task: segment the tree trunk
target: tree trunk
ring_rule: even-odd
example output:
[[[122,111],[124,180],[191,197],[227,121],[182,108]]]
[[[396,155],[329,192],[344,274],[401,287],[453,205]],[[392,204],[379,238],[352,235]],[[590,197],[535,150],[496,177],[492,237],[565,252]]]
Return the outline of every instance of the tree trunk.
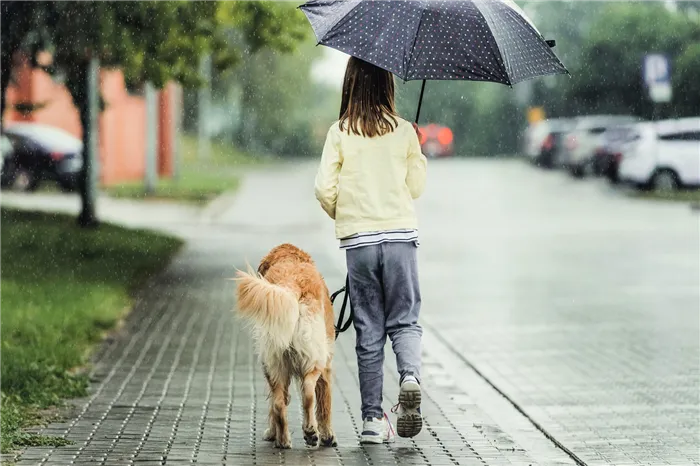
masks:
[[[4,121],[3,117],[6,106],[6,92],[9,85],[10,79],[11,77],[12,59],[6,60],[6,55],[4,52],[2,55],[2,63],[0,66],[0,88],[0,130],[4,129]]]

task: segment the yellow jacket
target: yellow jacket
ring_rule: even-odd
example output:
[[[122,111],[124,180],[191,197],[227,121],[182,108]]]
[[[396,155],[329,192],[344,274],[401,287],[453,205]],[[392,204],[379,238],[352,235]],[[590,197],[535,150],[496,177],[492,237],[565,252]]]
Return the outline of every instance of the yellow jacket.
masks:
[[[315,182],[315,195],[328,215],[335,220],[336,237],[340,239],[357,233],[398,229],[417,229],[417,222],[413,202],[423,193],[426,179],[427,161],[421,150],[418,138],[411,124],[403,119],[398,119],[399,123],[394,131],[383,136],[371,138],[359,136],[341,130],[337,121],[328,132]]]

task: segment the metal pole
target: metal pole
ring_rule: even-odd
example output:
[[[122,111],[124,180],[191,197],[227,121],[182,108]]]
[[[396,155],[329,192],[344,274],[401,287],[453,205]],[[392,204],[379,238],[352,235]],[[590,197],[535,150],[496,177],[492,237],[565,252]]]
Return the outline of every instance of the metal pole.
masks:
[[[422,83],[420,95],[418,105],[415,121],[416,125],[419,121],[419,120],[421,109],[424,93],[425,88],[426,84],[426,80],[423,80]]]
[[[170,93],[171,97],[171,108],[172,114],[171,116],[172,128],[173,168],[173,179],[177,180],[180,174],[181,153],[180,138],[180,134],[182,126],[182,120],[183,116],[182,111],[182,89],[178,86],[174,86],[173,89],[177,89],[177,92],[174,91]]]
[[[145,190],[147,194],[152,194],[155,192],[157,180],[157,134],[158,128],[157,113],[157,92],[151,82],[147,82],[145,86],[146,124],[145,179],[144,177]]]
[[[90,117],[89,140],[90,161],[89,186],[90,195],[94,206],[94,201],[97,197],[98,184],[100,175],[99,142],[99,115],[100,111],[99,106],[99,69],[100,67],[98,58],[92,58],[89,65],[88,84],[88,101]]]
[[[201,57],[200,66],[200,75],[205,82],[198,92],[198,158],[203,159],[209,159],[211,151],[209,137],[206,126],[206,121],[211,113],[211,54],[206,54]]]

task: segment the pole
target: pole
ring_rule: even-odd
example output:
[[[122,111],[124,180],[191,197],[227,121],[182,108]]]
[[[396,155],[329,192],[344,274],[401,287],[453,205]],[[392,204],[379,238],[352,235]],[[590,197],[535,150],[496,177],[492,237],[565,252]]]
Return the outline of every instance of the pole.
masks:
[[[158,107],[157,102],[157,92],[151,82],[147,82],[145,86],[146,124],[146,129],[145,174],[144,178],[145,190],[147,194],[151,195],[155,193],[157,178],[157,143],[158,121],[157,111]]]
[[[200,74],[204,81],[203,86],[199,88],[198,97],[198,159],[210,159],[210,145],[209,136],[206,127],[206,119],[210,116],[211,96],[211,54],[206,54],[201,57],[200,62]]]
[[[421,109],[424,93],[426,84],[426,80],[423,80],[422,83],[420,95],[418,105],[415,121],[416,125],[419,121],[419,120]]]
[[[182,111],[182,89],[179,85],[173,88],[177,90],[170,93],[171,97],[171,104],[172,114],[171,119],[173,131],[172,130],[173,164],[173,177],[176,181],[180,174],[180,162],[181,157],[180,134],[182,127],[183,112]]]
[[[83,82],[86,87],[87,107],[83,107],[87,114],[82,118],[83,130],[84,155],[81,184],[82,210],[77,220],[79,225],[83,227],[96,227],[98,223],[96,213],[96,206],[99,172],[99,136],[98,132],[99,102],[99,59],[91,58],[86,64],[87,79]]]

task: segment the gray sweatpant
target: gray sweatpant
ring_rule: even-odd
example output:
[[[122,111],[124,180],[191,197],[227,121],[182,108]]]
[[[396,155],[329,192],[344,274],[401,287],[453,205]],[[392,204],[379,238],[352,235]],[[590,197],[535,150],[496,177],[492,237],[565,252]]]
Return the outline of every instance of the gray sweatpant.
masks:
[[[402,380],[408,374],[420,379],[422,329],[418,323],[421,302],[417,266],[417,246],[413,243],[402,242],[392,243],[387,242],[376,245],[369,245],[347,250],[346,255],[349,278],[349,289],[351,305],[354,311],[354,325],[356,332],[356,344],[362,405],[362,419],[383,417],[382,400],[384,350],[387,334],[391,340],[399,374]]]

